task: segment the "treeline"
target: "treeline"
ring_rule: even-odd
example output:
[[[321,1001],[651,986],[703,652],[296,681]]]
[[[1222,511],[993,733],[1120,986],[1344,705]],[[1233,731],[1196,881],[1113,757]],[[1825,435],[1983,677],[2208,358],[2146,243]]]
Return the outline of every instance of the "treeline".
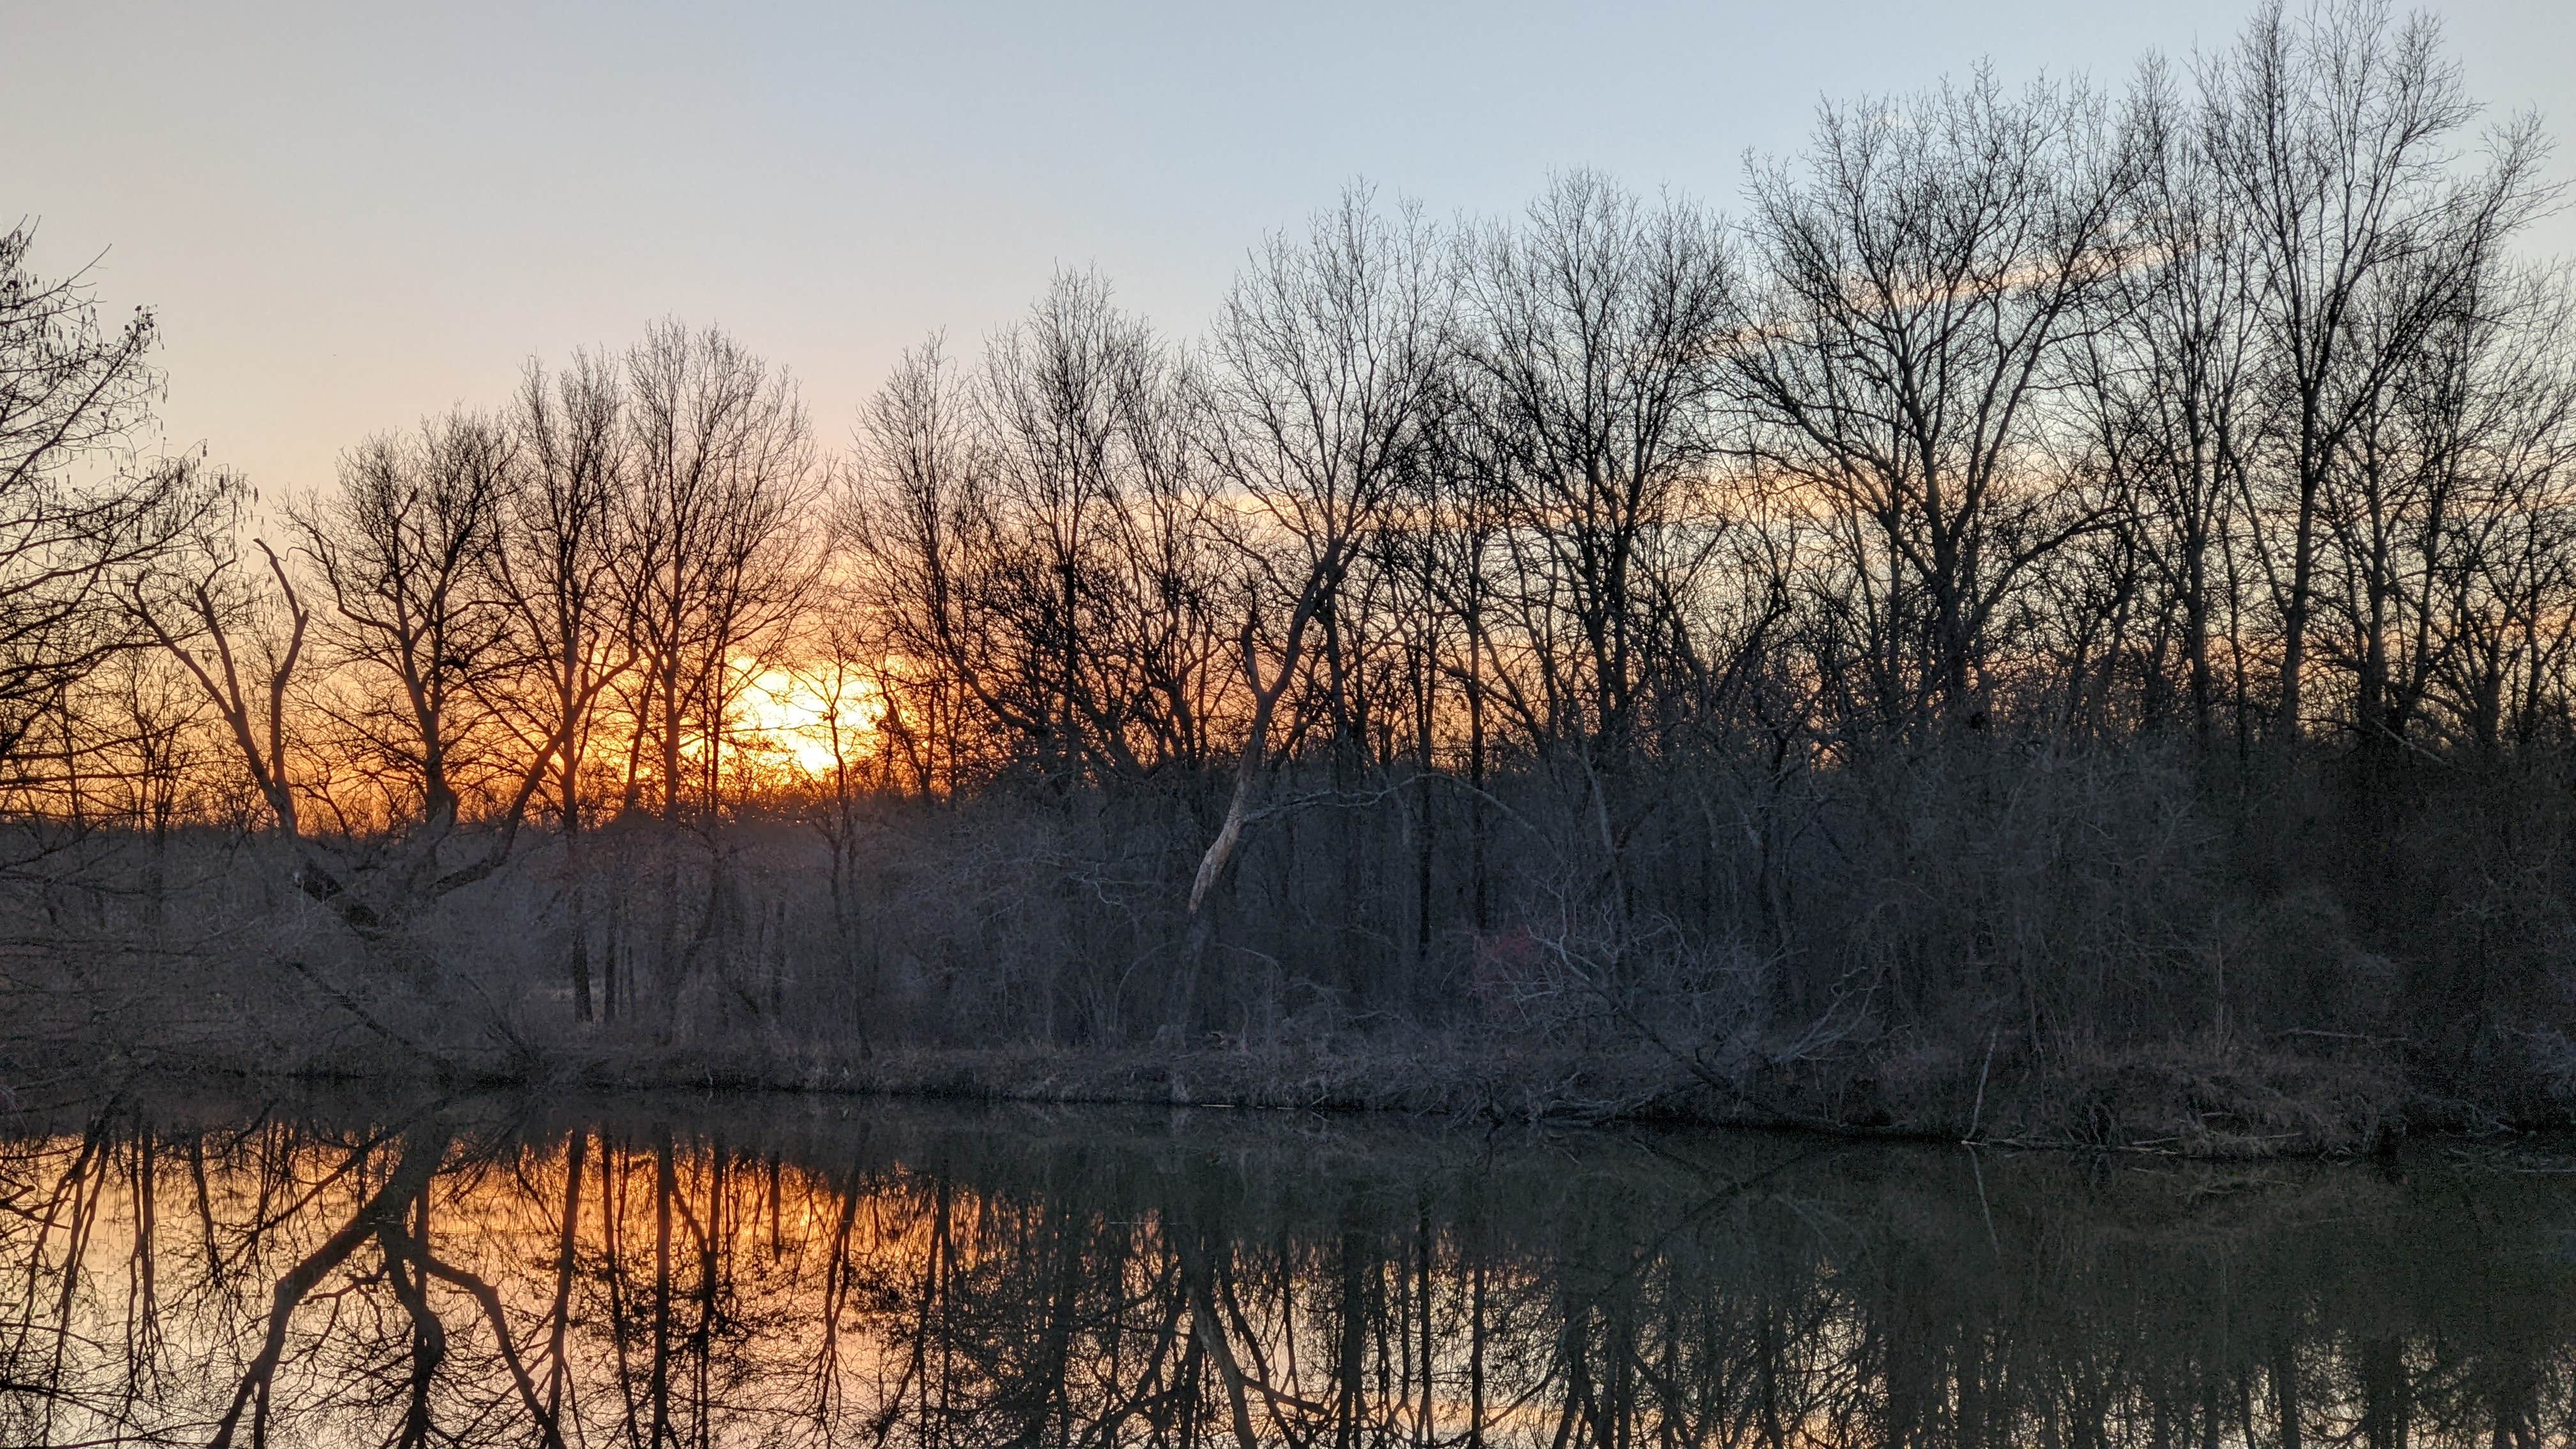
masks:
[[[1363,189],[1253,252],[1201,338],[1168,338],[1074,271],[970,356],[936,338],[907,354],[838,452],[821,443],[790,378],[719,332],[661,323],[632,348],[529,367],[515,397],[353,446],[332,490],[266,501],[200,458],[97,465],[144,417],[149,323],[107,331],[83,286],[29,276],[23,227],[0,250],[0,476],[22,497],[0,598],[6,754],[22,805],[30,909],[122,940],[193,888],[198,926],[268,941],[288,911],[298,971],[355,1016],[390,981],[430,998],[469,978],[509,1036],[617,1018],[662,1040],[753,1031],[766,1043],[1271,1041],[1448,1028],[1549,1046],[1648,1050],[1688,1088],[1861,1120],[1980,1114],[1989,1079],[2156,1062],[2332,1055],[2498,1111],[2530,1112],[2566,1077],[2567,826],[2576,290],[2517,241],[2553,200],[2536,119],[2483,122],[2429,20],[2341,4],[2261,14],[2228,46],[2107,88],[1974,77],[1913,96],[1824,107],[1804,153],[1753,165],[1733,215],[1571,172],[1516,218],[1443,223]],[[300,895],[241,914],[251,875]]]

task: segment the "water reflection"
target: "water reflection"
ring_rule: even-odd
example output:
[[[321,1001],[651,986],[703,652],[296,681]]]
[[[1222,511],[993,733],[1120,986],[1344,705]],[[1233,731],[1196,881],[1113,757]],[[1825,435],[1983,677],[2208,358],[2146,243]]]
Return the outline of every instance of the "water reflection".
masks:
[[[17,1125],[0,1158],[0,1443],[1121,1446],[1789,1445],[2531,1445],[2576,1443],[2576,1185],[2541,1162],[2426,1155],[2405,1168],[2157,1168],[2057,1157],[1975,1159],[1963,1150],[1833,1147],[1781,1136],[1492,1141],[1392,1126],[1217,1116],[973,1113],[762,1098],[588,1114],[489,1100],[323,1110],[126,1101]]]

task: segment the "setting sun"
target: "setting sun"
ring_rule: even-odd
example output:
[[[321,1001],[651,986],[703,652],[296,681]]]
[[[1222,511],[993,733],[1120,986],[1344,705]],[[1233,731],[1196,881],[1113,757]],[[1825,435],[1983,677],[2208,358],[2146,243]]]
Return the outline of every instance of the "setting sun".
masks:
[[[734,748],[772,755],[812,778],[825,779],[869,753],[885,710],[882,695],[873,681],[850,674],[844,665],[836,677],[830,666],[808,669],[779,666],[762,668],[752,661],[739,661],[744,669],[758,668],[741,695],[735,711]]]

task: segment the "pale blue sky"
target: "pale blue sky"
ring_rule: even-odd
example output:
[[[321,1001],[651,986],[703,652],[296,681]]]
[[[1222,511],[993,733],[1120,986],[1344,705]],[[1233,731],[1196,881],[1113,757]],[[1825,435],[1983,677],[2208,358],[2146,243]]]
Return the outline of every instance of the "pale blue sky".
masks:
[[[1057,263],[1100,266],[1127,302],[1179,335],[1196,330],[1249,245],[1364,176],[1446,213],[1516,209],[1554,169],[1582,163],[1732,207],[1746,152],[1794,149],[1820,100],[1915,89],[1990,57],[2006,80],[2081,73],[2116,87],[2150,48],[2178,55],[2231,38],[2251,4],[1903,3],[1100,5],[130,4],[96,0],[0,0],[0,219],[41,218],[41,261],[58,269],[106,251],[96,276],[105,301],[161,309],[171,440],[204,443],[266,487],[316,484],[357,437],[453,402],[498,402],[525,356],[629,340],[655,315],[719,322],[799,376],[824,437],[836,443],[896,352],[936,327],[967,348],[1028,303]],[[2576,4],[2479,0],[2440,6],[2471,91],[2499,111],[2538,106],[2562,137],[2576,124]],[[2548,221],[2542,248],[2576,253],[2576,222]]]

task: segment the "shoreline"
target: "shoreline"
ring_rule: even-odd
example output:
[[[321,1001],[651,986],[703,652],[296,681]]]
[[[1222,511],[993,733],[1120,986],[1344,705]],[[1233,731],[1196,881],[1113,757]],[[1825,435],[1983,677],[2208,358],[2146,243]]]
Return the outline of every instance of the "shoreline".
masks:
[[[1688,1127],[1783,1132],[1844,1140],[1968,1145],[2012,1150],[2089,1151],[2206,1161],[2345,1160],[2392,1153],[2402,1139],[2536,1134],[2556,1124],[2410,1091],[2384,1068],[2312,1059],[2211,1061],[2184,1056],[1993,1072],[1979,1098],[1930,1089],[1905,1097],[1854,1090],[1852,1078],[1788,1077],[1728,1093],[1651,1054],[1537,1053],[1449,1041],[1389,1046],[1089,1050],[1011,1047],[786,1052],[593,1041],[506,1053],[419,1055],[438,1064],[403,1070],[341,1050],[289,1065],[261,1065],[258,1051],[204,1050],[133,1054],[122,1065],[139,1075],[219,1077],[250,1081],[426,1083],[474,1091],[568,1090],[593,1095],[695,1090],[938,1102],[1385,1116],[1494,1128]]]

